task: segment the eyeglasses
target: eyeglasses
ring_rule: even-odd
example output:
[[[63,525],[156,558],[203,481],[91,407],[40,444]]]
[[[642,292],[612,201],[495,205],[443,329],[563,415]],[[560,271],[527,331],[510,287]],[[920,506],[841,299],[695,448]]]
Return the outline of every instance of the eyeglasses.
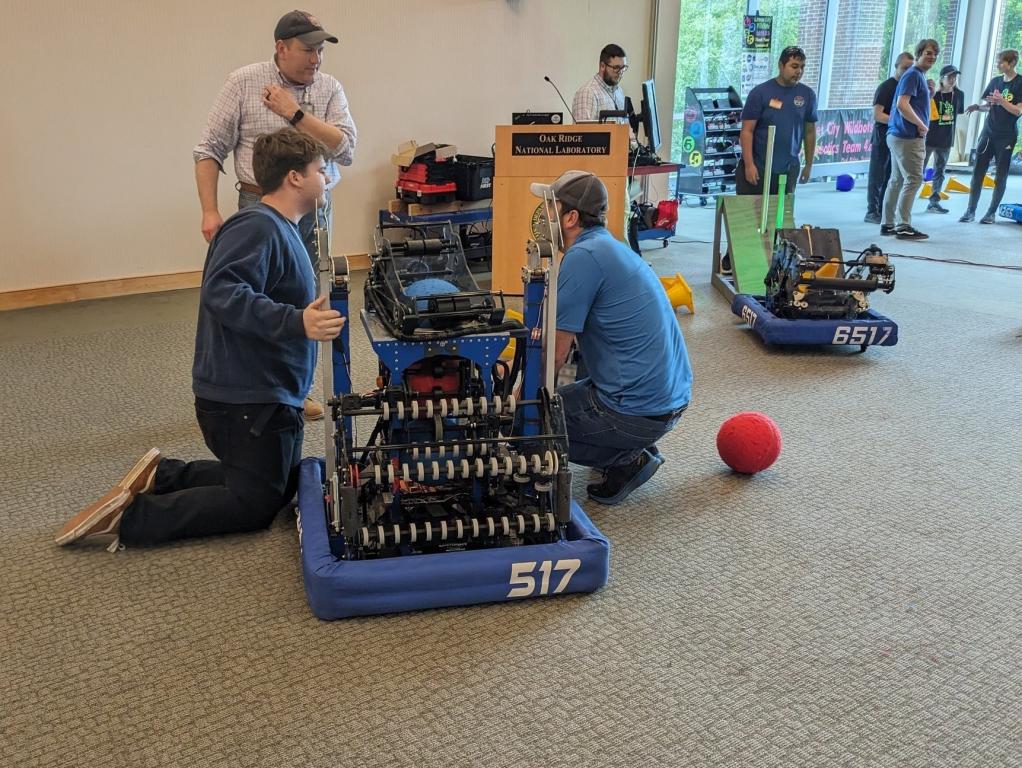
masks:
[[[616,72],[623,73],[629,69],[629,65],[616,65],[618,66],[605,65],[607,69]]]

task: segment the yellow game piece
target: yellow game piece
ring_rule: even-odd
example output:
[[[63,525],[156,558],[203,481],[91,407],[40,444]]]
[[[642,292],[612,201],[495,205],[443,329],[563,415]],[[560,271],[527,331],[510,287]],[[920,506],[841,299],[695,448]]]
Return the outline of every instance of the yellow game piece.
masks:
[[[681,306],[685,306],[691,314],[694,314],[694,306],[691,288],[680,274],[676,273],[674,277],[663,277],[659,278],[666,292],[672,307],[676,310]]]

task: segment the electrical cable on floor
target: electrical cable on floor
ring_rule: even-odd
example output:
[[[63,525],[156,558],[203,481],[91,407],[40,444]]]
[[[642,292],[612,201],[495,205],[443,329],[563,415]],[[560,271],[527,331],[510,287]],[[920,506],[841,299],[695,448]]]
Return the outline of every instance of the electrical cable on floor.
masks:
[[[977,262],[961,259],[946,259],[916,255],[903,254],[890,252],[886,255],[895,257],[922,261],[979,267],[1001,269],[1011,271],[1022,271],[1022,265],[1002,265]],[[703,244],[712,245],[712,241],[694,240],[684,240],[670,239],[669,242],[673,244]],[[846,248],[842,251],[858,256],[862,252]]]
[[[1022,271],[1022,265],[1001,265],[970,261],[961,259],[946,259],[916,255],[911,255],[890,252],[886,254],[893,257],[932,262],[949,264],[1002,269],[1012,271]],[[847,248],[842,251],[849,253],[853,253],[859,256],[859,252]]]

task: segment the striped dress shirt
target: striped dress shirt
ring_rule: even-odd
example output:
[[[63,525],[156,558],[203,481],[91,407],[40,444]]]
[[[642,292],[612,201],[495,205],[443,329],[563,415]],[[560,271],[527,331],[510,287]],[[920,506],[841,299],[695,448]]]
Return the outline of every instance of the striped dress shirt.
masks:
[[[302,110],[339,129],[342,134],[341,144],[326,158],[328,188],[332,188],[340,179],[339,165],[349,166],[353,161],[357,138],[357,130],[349,111],[348,103],[341,84],[332,76],[318,71],[311,86],[295,85],[284,78],[273,60],[246,66],[232,72],[218,95],[208,116],[206,128],[200,141],[192,152],[195,162],[208,157],[215,160],[222,170],[225,157],[233,151],[235,171],[239,181],[256,185],[252,164],[254,143],[260,135],[273,132],[289,125],[287,120],[273,112],[263,103],[262,94],[267,85],[276,84],[286,88],[294,97]]]

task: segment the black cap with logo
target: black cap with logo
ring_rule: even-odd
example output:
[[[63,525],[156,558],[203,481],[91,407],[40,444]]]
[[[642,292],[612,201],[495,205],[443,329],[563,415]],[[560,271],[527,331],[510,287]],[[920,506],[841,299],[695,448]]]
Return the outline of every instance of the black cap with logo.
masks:
[[[338,38],[324,30],[317,18],[305,11],[295,10],[284,15],[277,23],[274,33],[274,41],[296,38],[306,45],[315,46],[325,41],[338,44]]]

